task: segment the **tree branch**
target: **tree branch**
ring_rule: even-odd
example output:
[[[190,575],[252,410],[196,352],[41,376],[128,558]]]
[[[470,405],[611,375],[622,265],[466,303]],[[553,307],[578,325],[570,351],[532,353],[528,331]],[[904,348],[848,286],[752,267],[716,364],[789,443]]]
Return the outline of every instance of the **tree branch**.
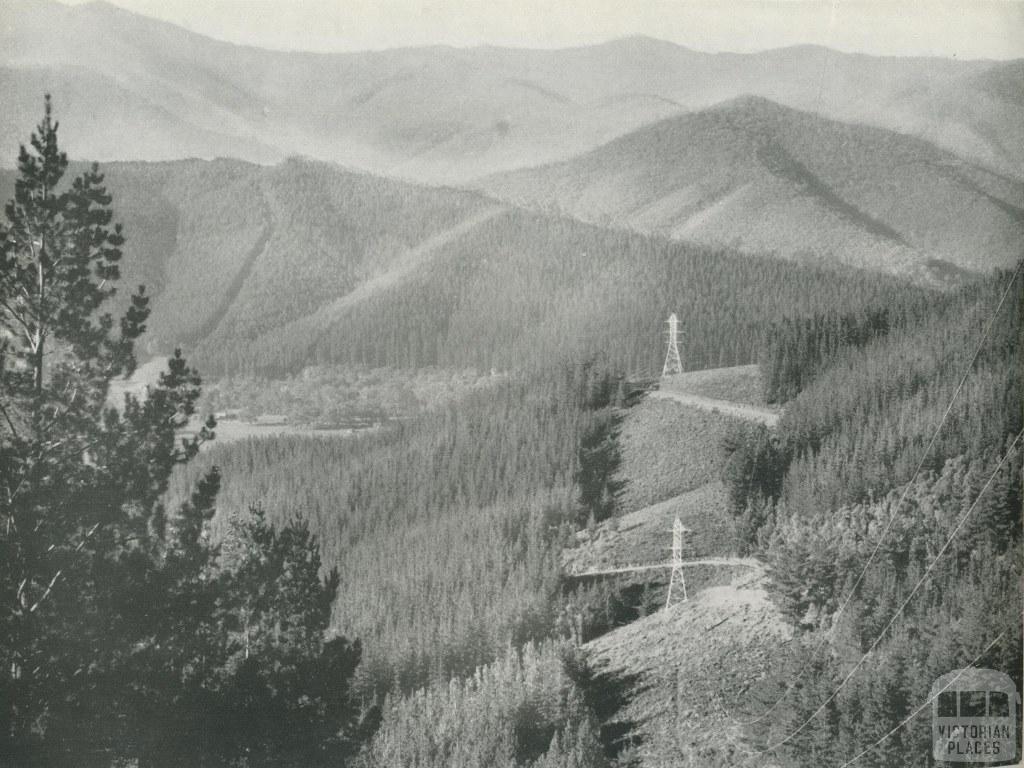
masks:
[[[0,299],[0,305],[10,313],[13,318],[28,332],[32,330],[29,326],[25,319],[23,319],[22,314],[13,308],[7,301]]]
[[[34,613],[41,603],[49,596],[52,591],[54,586],[63,573],[63,569],[58,569],[50,581],[43,595],[33,604],[29,610],[29,613]]]
[[[56,571],[47,586],[44,592],[29,609],[29,613],[34,613],[38,608],[52,592],[56,584],[63,574],[64,569],[62,568]],[[74,549],[75,553],[79,552],[100,527],[100,523],[96,522]],[[19,594],[24,586],[24,581],[19,591]],[[51,546],[49,551],[55,548]]]
[[[20,437],[7,410],[2,401],[0,401],[0,410],[5,420],[15,439],[20,440]]]

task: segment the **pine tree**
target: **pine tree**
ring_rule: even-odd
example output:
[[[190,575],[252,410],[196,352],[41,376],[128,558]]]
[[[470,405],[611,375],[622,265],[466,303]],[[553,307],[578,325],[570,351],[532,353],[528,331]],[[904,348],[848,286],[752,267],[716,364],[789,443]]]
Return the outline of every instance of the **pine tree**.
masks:
[[[226,640],[203,685],[217,705],[212,710],[190,706],[194,730],[209,739],[208,753],[219,754],[225,763],[245,754],[248,766],[336,765],[372,734],[380,717],[376,709],[360,714],[349,694],[353,676],[361,658],[361,645],[339,636],[325,639],[338,584],[336,570],[321,580],[319,546],[304,523],[293,522],[276,530],[268,524],[263,510],[257,505],[246,518],[234,520],[216,576],[218,586],[212,631]]]
[[[190,438],[179,436],[194,415],[202,381],[178,351],[144,399],[127,395],[118,410],[107,403],[111,381],[134,368],[133,344],[143,331],[149,308],[140,288],[117,323],[105,307],[114,294],[123,240],[120,226],[112,226],[111,200],[96,165],[68,185],[62,182],[68,163],[57,142],[57,127],[47,98],[43,120],[19,158],[15,194],[0,228],[0,703],[0,754],[18,765],[224,765],[289,754],[298,739],[307,765],[326,755],[334,761],[366,735],[374,720],[358,724],[351,718],[347,685],[361,653],[358,644],[323,637],[337,580],[321,583],[315,539],[295,525],[276,533],[257,523],[235,568],[222,568],[208,533],[222,476],[214,466],[200,476],[185,502],[170,510],[162,503],[173,469],[192,460],[216,427],[211,418]],[[255,622],[260,654],[240,659],[238,636],[224,630],[239,623]],[[250,718],[261,707],[280,714],[290,730]]]
[[[102,305],[113,296],[123,240],[120,226],[111,226],[110,199],[96,165],[64,188],[61,183],[69,161],[57,144],[57,129],[47,97],[43,121],[19,155],[14,199],[5,207],[6,221],[0,225],[0,479],[0,554],[3,596],[2,635],[4,723],[1,738],[20,745],[45,728],[55,700],[73,698],[93,655],[93,638],[80,630],[96,606],[92,566],[109,554],[115,542],[128,539],[137,523],[127,505],[155,501],[167,481],[158,477],[163,468],[194,453],[200,438],[176,450],[173,432],[194,402],[187,368],[181,367],[161,384],[161,399],[122,417],[105,409],[110,380],[134,368],[133,342],[143,331],[149,308],[141,288],[117,324]],[[135,474],[118,478],[121,462],[134,452]],[[143,463],[162,448],[165,461],[148,468]],[[137,429],[150,433],[142,442],[127,439]]]

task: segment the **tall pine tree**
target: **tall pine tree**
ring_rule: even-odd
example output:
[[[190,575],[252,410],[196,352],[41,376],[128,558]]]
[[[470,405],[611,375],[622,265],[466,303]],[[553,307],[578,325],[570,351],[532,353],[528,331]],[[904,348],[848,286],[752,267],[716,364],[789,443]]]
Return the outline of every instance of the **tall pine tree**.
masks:
[[[200,394],[200,378],[177,351],[144,399],[127,395],[118,409],[107,403],[112,379],[133,372],[135,342],[146,328],[147,299],[140,287],[118,321],[107,309],[118,277],[123,237],[97,166],[66,184],[67,157],[59,148],[48,97],[43,120],[19,156],[15,195],[0,226],[0,664],[0,754],[18,765],[107,766],[129,761],[140,766],[285,764],[292,756],[307,765],[338,758],[359,739],[347,687],[359,655],[359,645],[323,636],[337,581],[321,582],[315,541],[299,526],[273,532],[259,521],[249,528],[243,553],[228,568],[207,535],[221,478],[215,467],[200,477],[189,501],[170,511],[161,502],[174,467],[189,462],[213,435],[213,419],[182,438]],[[284,713],[288,729],[252,728],[254,710]],[[258,618],[258,653],[230,628]],[[259,602],[277,586],[289,601]]]

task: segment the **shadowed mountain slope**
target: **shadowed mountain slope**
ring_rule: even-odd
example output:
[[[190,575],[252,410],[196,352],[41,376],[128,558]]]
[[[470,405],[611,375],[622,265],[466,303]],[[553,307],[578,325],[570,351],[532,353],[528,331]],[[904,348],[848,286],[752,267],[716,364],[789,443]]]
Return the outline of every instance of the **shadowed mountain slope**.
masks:
[[[265,163],[296,152],[383,173],[422,180],[456,182],[493,172],[567,158],[662,118],[745,94],[754,94],[845,121],[862,122],[915,135],[1009,173],[1024,177],[1024,116],[1020,80],[1013,77],[1020,64],[869,57],[804,46],[753,54],[707,54],[648,38],[630,38],[593,46],[558,50],[429,47],[328,55],[269,51],[224,43],[96,1],[71,8],[49,0],[8,0],[0,13],[0,99],[8,107],[0,118],[0,156],[9,156],[39,111],[42,91],[52,91],[62,119],[81,128],[68,147],[74,156],[106,160],[233,156]]]
[[[351,172],[310,160],[291,160],[270,168],[231,160],[115,164],[102,167],[127,239],[122,286],[146,285],[154,300],[144,345],[154,355],[182,346],[206,373],[294,374],[311,365],[350,364],[410,368],[429,366],[505,370],[599,352],[633,371],[660,371],[665,312],[675,310],[687,332],[681,349],[688,369],[754,362],[765,327],[785,316],[886,305],[909,287],[888,277],[846,268],[803,267],[772,258],[752,259],[736,252],[613,230],[518,209],[473,192],[422,186]],[[0,183],[10,198],[13,174],[4,171]]]
[[[831,121],[756,97],[744,97],[698,113],[670,118],[639,130],[570,161],[491,177],[480,182],[488,192],[516,204],[563,212],[587,221],[716,245],[730,244],[752,253],[775,253],[792,258],[821,259],[898,273],[941,278],[958,270],[982,271],[1014,263],[1020,257],[1024,226],[1024,184],[962,160],[928,143],[883,130]]]
[[[164,351],[180,344],[190,349],[211,336],[255,339],[267,331],[292,322],[359,288],[370,294],[374,285],[429,259],[430,245],[460,225],[501,206],[474,193],[428,188],[342,170],[320,163],[293,159],[269,168],[234,160],[189,160],[164,163],[113,163],[102,167],[118,216],[128,231],[122,286],[145,284],[154,301],[146,340],[151,351]],[[13,172],[1,172],[0,181],[7,197],[13,193]]]

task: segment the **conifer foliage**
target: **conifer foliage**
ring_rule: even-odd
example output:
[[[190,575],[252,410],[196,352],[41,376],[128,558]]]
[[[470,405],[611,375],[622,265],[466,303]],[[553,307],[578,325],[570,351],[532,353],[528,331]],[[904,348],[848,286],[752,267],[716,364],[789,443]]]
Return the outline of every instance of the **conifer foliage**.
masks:
[[[18,765],[246,765],[336,762],[362,734],[348,698],[347,683],[360,659],[359,644],[323,637],[338,581],[321,581],[317,544],[300,525],[270,531],[259,514],[237,529],[232,557],[223,559],[207,534],[222,476],[214,466],[197,479],[183,503],[168,508],[162,501],[173,468],[188,463],[214,434],[212,418],[189,439],[178,435],[194,412],[202,381],[178,352],[145,398],[126,397],[119,409],[107,404],[111,380],[134,369],[133,343],[144,330],[149,306],[141,288],[118,320],[107,310],[118,276],[123,236],[114,219],[102,174],[95,165],[69,184],[62,180],[68,163],[57,142],[57,126],[47,99],[44,118],[18,159],[19,176],[0,231],[0,714],[0,754]]]
[[[582,692],[567,672],[563,659],[571,654],[559,643],[549,642],[538,645],[529,642],[520,650],[511,649],[493,663],[479,668],[472,676],[420,689],[405,697],[390,699],[385,705],[386,721],[373,741],[362,768],[389,768],[393,766],[420,766],[424,768],[476,768],[483,765],[498,768],[604,768],[608,765],[597,737],[598,726]]]
[[[266,438],[216,446],[173,475],[169,497],[183,499],[211,466],[219,466],[225,475],[213,535],[221,536],[223,516],[243,512],[257,498],[266,505],[268,520],[280,527],[302,518],[317,536],[326,569],[337,567],[344,585],[334,605],[334,627],[354,632],[366,642],[366,656],[356,676],[364,690],[408,690],[451,675],[465,675],[500,656],[508,646],[568,632],[558,601],[560,551],[577,522],[613,513],[619,484],[613,471],[618,450],[614,432],[618,379],[606,372],[604,364],[589,359],[533,375],[520,375],[410,420],[356,439]]]
[[[946,672],[972,664],[1007,672],[1021,690],[1021,487],[1022,371],[1019,363],[1022,315],[1019,282],[1024,264],[1012,273],[1000,272],[925,303],[910,293],[881,319],[811,319],[786,322],[772,332],[761,365],[770,394],[790,399],[775,439],[726,445],[732,452],[725,474],[735,511],[742,510],[746,543],[766,556],[772,570],[771,595],[805,642],[797,643],[795,669],[752,715],[771,712],[746,731],[752,745],[777,742],[780,733],[793,735],[774,755],[790,766],[840,764],[867,749],[858,765],[913,765],[932,748],[927,711],[873,747],[928,699],[930,682]],[[775,471],[755,471],[759,463]]]

